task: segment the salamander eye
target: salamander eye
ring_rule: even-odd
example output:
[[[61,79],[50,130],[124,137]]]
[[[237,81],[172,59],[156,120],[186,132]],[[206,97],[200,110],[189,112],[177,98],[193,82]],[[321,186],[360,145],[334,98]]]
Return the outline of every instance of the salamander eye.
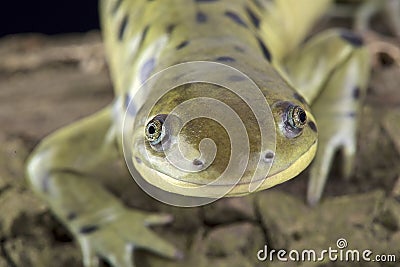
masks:
[[[307,120],[307,116],[305,111],[299,106],[290,106],[288,112],[288,123],[292,128],[303,129],[306,124]]]
[[[157,115],[159,116],[156,116],[148,122],[145,128],[145,135],[148,142],[152,145],[156,145],[160,143],[163,139],[165,135],[164,119],[163,116]]]
[[[286,115],[284,120],[285,130],[285,134],[288,138],[292,138],[296,137],[300,135],[307,122],[307,115],[304,109],[299,106],[291,105],[289,105],[286,110]]]

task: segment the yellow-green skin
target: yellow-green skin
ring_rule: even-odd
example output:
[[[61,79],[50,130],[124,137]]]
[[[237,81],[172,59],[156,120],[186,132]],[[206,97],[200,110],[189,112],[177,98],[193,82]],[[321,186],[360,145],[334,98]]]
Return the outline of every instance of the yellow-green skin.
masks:
[[[43,140],[29,159],[27,173],[32,186],[48,203],[54,212],[74,234],[82,247],[85,266],[96,266],[98,256],[106,258],[113,266],[132,266],[130,251],[138,246],[172,258],[180,258],[180,252],[147,229],[148,225],[170,222],[170,216],[145,213],[126,208],[116,197],[105,189],[103,182],[95,177],[122,154],[122,123],[127,104],[143,82],[153,74],[170,66],[191,61],[215,61],[232,66],[246,74],[258,85],[271,108],[275,123],[276,149],[271,169],[259,190],[267,188],[291,179],[301,172],[314,160],[311,171],[308,201],[315,204],[320,198],[335,151],[342,148],[345,159],[344,170],[345,177],[351,174],[356,144],[356,129],[360,100],[365,91],[369,70],[368,56],[361,39],[349,31],[336,29],[321,33],[300,46],[312,26],[331,4],[329,0],[284,0],[279,1],[245,0],[167,0],[163,1],[133,0],[102,0],[100,4],[103,35],[115,91],[115,101],[102,111],[58,131]],[[163,153],[157,152],[144,142],[144,125],[152,116],[169,113],[175,106],[202,93],[212,98],[223,100],[235,110],[244,122],[249,136],[251,159],[259,158],[260,143],[257,123],[246,105],[237,100],[230,92],[208,84],[194,83],[179,87],[163,96],[151,111],[150,118],[138,111],[135,118],[142,127],[134,136],[133,156],[136,168],[145,179],[155,171],[162,177],[178,180],[183,187],[207,183],[222,173],[230,154],[229,138],[220,125],[208,119],[197,119],[183,128],[180,134],[190,157],[195,158],[199,143],[204,138],[210,138],[217,144],[218,150],[215,162],[203,171],[183,175],[171,165],[166,165]],[[284,119],[288,105],[300,106],[307,112],[307,123],[299,136],[289,137],[285,134]],[[254,164],[248,164],[242,183],[231,190],[230,195],[248,194],[246,184],[254,171]],[[213,196],[212,187],[199,196]],[[150,158],[144,157],[146,151]]]

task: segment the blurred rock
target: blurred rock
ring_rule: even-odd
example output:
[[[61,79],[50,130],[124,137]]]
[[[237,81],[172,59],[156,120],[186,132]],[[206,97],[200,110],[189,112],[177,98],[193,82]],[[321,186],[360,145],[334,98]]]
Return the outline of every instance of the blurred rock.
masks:
[[[259,195],[257,202],[262,220],[267,232],[269,243],[267,244],[270,248],[302,251],[311,249],[319,252],[330,247],[338,250],[337,241],[344,238],[347,243],[346,249],[371,250],[373,255],[382,254],[394,254],[398,256],[399,241],[399,224],[400,204],[392,198],[385,198],[384,192],[376,191],[363,194],[351,195],[327,199],[314,208],[308,207],[296,198],[281,192],[270,192]],[[300,266],[318,266],[322,263],[308,262]],[[368,263],[364,262],[362,266],[381,266],[377,263]]]
[[[216,201],[209,205],[205,206],[203,211],[205,223],[209,225],[214,225],[230,223],[238,221],[249,220],[255,220],[256,218],[254,210],[254,197],[251,195],[244,197],[233,197],[221,199]]]

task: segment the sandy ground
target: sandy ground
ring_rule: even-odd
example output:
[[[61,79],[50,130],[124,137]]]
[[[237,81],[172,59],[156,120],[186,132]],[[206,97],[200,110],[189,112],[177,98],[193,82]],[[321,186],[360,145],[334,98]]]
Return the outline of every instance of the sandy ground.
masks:
[[[143,251],[136,252],[136,266],[282,266],[280,262],[258,261],[257,252],[267,244],[269,249],[314,249],[321,250],[330,248],[337,249],[337,240],[344,237],[348,244],[347,249],[371,250],[374,254],[396,255],[397,263],[365,262],[317,262],[291,263],[287,266],[400,266],[400,197],[400,168],[400,90],[400,67],[385,61],[384,66],[375,67],[362,114],[355,174],[347,182],[340,177],[340,162],[334,166],[322,203],[313,209],[303,203],[307,181],[307,171],[295,179],[275,188],[246,197],[225,199],[201,208],[183,209],[166,206],[155,201],[140,191],[133,182],[129,190],[120,191],[121,198],[127,205],[151,211],[160,211],[174,214],[175,220],[170,225],[154,228],[156,232],[185,252],[185,259],[179,262],[168,260]],[[65,228],[60,224],[47,207],[29,188],[25,179],[24,166],[28,154],[40,140],[53,131],[96,111],[112,100],[112,89],[105,65],[98,32],[88,34],[56,37],[47,37],[36,35],[8,37],[0,41],[0,236],[0,266],[22,267],[29,266],[82,266],[80,248]]]

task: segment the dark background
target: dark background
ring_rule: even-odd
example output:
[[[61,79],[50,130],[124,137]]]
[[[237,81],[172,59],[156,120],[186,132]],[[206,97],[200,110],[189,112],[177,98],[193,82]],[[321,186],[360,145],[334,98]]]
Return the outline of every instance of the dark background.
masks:
[[[71,32],[85,32],[99,27],[98,22],[98,0],[46,0],[5,0],[1,2],[0,15],[0,37],[10,34],[32,32],[38,32],[50,35]]]

